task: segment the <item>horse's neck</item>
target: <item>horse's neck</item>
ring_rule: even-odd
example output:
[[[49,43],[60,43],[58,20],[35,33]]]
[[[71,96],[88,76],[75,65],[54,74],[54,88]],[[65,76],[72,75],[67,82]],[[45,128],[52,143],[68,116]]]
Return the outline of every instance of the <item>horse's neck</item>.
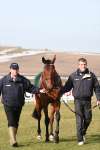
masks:
[[[60,77],[58,73],[57,73],[55,69],[54,78],[54,87],[61,87],[62,86],[62,82]],[[44,73],[44,72],[41,73],[40,82],[40,88],[45,88],[46,90],[47,87],[45,82]]]
[[[40,82],[40,88],[45,88],[46,90],[47,87],[45,82],[44,73],[44,72],[41,73]]]

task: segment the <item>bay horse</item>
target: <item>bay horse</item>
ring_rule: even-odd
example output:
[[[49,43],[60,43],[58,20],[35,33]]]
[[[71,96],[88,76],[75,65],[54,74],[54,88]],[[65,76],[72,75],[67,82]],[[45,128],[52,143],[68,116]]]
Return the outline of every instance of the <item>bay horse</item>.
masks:
[[[59,142],[59,130],[60,112],[60,90],[62,86],[62,82],[60,77],[56,71],[55,68],[54,64],[56,59],[56,56],[54,56],[54,58],[52,60],[48,59],[47,60],[43,57],[42,56],[42,61],[44,65],[44,68],[41,74],[40,79],[40,89],[44,89],[45,91],[44,93],[36,94],[35,95],[36,104],[35,107],[33,114],[33,117],[38,120],[38,128],[37,133],[38,131],[38,137],[41,138],[41,129],[40,125],[41,117],[41,111],[43,110],[45,117],[46,134],[46,138],[45,141],[47,142],[49,141],[49,137],[51,136],[54,137],[55,144]],[[56,119],[56,125],[55,132],[53,135],[53,130],[54,114]],[[49,119],[48,109],[48,105],[51,104],[51,110],[50,117]],[[49,134],[49,123],[50,125],[50,136]]]

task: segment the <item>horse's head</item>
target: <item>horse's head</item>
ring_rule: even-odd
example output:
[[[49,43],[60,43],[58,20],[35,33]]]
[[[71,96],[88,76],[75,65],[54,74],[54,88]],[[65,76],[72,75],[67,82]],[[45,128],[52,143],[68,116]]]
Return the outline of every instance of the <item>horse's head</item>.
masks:
[[[42,61],[44,65],[44,69],[42,75],[42,82],[43,84],[41,85],[45,87],[42,87],[48,90],[53,88],[54,84],[54,78],[55,72],[55,68],[54,64],[56,59],[56,54],[52,60],[48,59],[46,59],[43,57],[42,56]]]

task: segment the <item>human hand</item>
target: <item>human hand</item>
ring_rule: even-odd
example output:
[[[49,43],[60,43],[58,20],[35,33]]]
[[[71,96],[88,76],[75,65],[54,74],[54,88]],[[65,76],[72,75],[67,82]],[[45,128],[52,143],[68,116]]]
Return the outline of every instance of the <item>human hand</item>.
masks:
[[[100,110],[100,100],[97,100],[97,105],[99,108]]]
[[[100,106],[100,100],[97,100],[97,106]]]
[[[44,88],[39,90],[41,94],[42,93],[46,93],[46,90]]]

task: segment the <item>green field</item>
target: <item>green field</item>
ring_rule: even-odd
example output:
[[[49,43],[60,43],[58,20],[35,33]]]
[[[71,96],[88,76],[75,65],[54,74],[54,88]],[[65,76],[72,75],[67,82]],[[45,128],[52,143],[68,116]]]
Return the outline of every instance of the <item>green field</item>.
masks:
[[[3,108],[2,104],[0,102],[0,150],[10,150],[14,149],[25,150],[90,150],[100,150],[100,110],[97,108],[96,107],[93,111],[93,119],[91,124],[88,130],[87,135],[87,142],[86,144],[82,146],[79,146],[77,145],[76,132],[75,115],[71,112],[62,104],[61,108],[61,112],[60,131],[60,143],[58,144],[52,143],[54,142],[45,143],[45,130],[44,119],[43,121],[44,117],[43,115],[41,123],[42,133],[42,141],[39,142],[36,138],[37,132],[37,122],[31,116],[31,115],[33,108],[33,104],[31,103],[26,104],[23,108],[23,109],[20,120],[20,125],[19,127],[17,139],[18,139],[19,146],[18,148],[14,148],[10,147],[9,142],[8,131],[7,127],[7,123]],[[73,106],[71,103],[71,107],[73,107]]]

